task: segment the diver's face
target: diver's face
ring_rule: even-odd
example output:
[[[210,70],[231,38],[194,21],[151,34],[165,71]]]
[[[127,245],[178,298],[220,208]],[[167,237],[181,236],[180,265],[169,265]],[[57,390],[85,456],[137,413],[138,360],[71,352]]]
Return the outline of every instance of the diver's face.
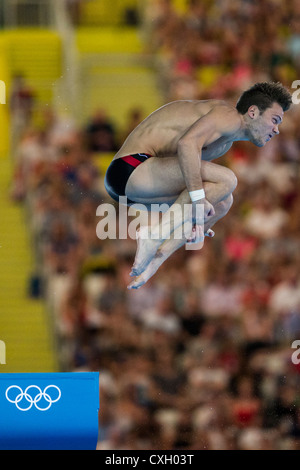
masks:
[[[261,115],[258,108],[254,105],[248,109],[249,125],[250,140],[256,145],[260,147],[264,146],[273,137],[279,134],[278,126],[282,121],[284,112],[281,106],[277,103],[273,103],[272,107],[267,108]]]

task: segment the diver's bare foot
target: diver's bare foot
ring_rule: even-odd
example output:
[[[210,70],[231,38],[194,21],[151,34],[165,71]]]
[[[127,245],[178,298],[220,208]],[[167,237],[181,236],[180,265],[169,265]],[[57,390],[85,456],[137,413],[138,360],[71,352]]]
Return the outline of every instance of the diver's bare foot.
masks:
[[[137,289],[144,285],[156,272],[163,263],[180,245],[177,244],[178,240],[167,240],[158,248],[154,256],[147,266],[145,270],[135,277],[135,279],[128,285],[128,289]],[[198,243],[202,243],[201,249],[203,245],[204,235],[203,230],[201,226],[196,226],[193,236],[195,237],[191,240],[186,242],[192,244]],[[180,243],[183,244],[184,240]]]
[[[151,235],[148,226],[143,226],[136,233],[137,248],[136,253],[135,260],[131,271],[130,276],[139,276],[147,267],[151,260],[155,255],[158,249],[162,242],[156,239],[151,239]]]
[[[137,289],[146,283],[156,272],[161,265],[165,260],[166,258],[160,251],[158,249],[153,259],[150,261],[145,270],[135,277],[135,279],[128,285],[128,289]]]

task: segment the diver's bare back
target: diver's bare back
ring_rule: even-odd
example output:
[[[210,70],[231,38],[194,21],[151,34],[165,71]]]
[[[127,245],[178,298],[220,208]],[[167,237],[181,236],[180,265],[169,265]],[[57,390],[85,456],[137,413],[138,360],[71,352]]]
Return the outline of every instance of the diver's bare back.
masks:
[[[177,157],[177,145],[179,140],[192,125],[202,117],[209,113],[214,108],[220,108],[220,112],[224,112],[224,107],[233,110],[233,107],[220,100],[207,100],[203,101],[189,100],[182,100],[169,103],[163,106],[152,113],[139,124],[131,133],[113,159],[121,158],[123,156],[138,153],[148,153],[155,157]],[[202,148],[202,159],[208,161],[217,158],[226,153],[233,143],[233,139],[227,136],[224,136]]]

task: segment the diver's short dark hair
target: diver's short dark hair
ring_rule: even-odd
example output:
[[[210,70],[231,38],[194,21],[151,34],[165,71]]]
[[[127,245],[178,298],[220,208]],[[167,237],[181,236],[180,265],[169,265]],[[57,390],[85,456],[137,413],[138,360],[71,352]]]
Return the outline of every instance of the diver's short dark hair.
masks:
[[[272,107],[273,103],[278,103],[282,107],[283,111],[287,111],[290,107],[292,102],[292,97],[288,90],[279,82],[261,82],[255,84],[249,89],[242,93],[236,105],[236,108],[240,114],[245,114],[248,110],[251,105],[256,105],[262,114],[267,108]]]

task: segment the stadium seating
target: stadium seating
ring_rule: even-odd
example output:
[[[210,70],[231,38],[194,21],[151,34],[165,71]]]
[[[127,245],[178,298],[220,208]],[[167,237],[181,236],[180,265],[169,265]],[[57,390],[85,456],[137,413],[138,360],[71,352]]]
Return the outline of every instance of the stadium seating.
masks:
[[[0,339],[6,344],[6,364],[3,368],[3,372],[51,372],[57,370],[56,360],[51,335],[51,320],[47,316],[43,302],[39,299],[30,298],[28,290],[30,280],[34,271],[33,254],[31,250],[28,229],[24,215],[24,209],[10,200],[9,193],[11,178],[11,162],[7,159],[0,159],[0,230],[1,234],[0,261],[1,266],[0,275]]]

